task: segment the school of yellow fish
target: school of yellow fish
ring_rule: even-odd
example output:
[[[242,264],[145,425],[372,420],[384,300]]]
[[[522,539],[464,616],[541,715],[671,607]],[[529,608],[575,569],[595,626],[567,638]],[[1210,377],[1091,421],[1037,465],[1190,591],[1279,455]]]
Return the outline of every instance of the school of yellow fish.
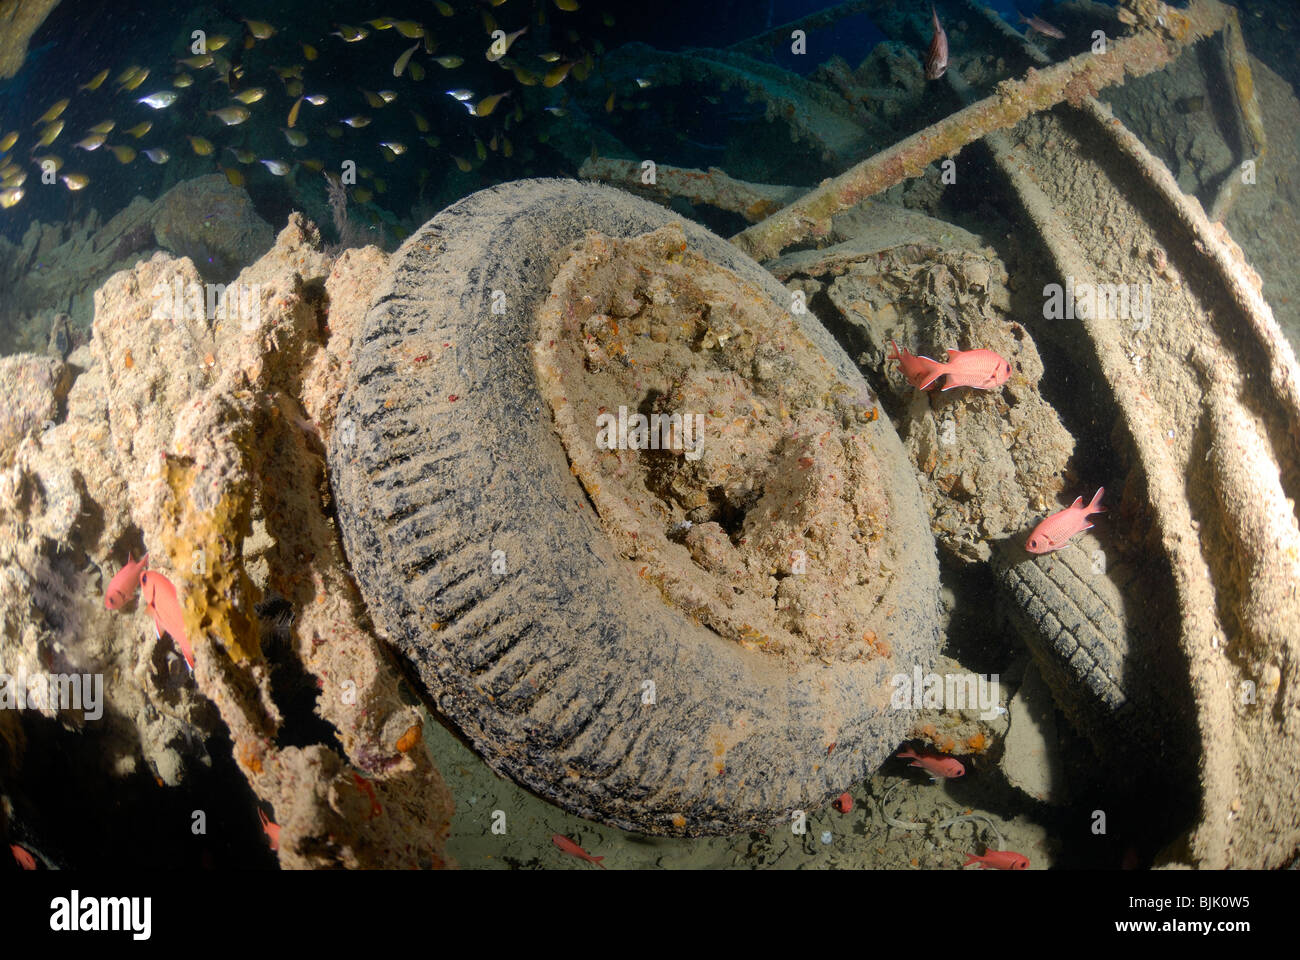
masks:
[[[183,135],[194,156],[210,157],[233,186],[244,186],[245,176],[238,166],[260,164],[274,177],[290,176],[298,165],[319,173],[326,167],[322,160],[298,155],[322,133],[346,150],[357,146],[344,129],[361,130],[375,118],[353,106],[378,113],[407,98],[409,140],[437,150],[445,139],[463,145],[441,155],[463,173],[485,164],[490,153],[510,159],[515,153],[509,130],[526,118],[523,100],[510,85],[558,88],[569,78],[586,82],[604,49],[599,39],[587,42],[558,15],[580,10],[580,0],[461,0],[459,4],[437,0],[431,5],[441,18],[479,18],[489,39],[482,58],[505,72],[494,91],[457,86],[442,91],[439,75],[452,75],[478,52],[459,54],[439,50],[438,36],[445,26],[381,16],[356,25],[342,24],[312,40],[285,37],[273,23],[245,18],[242,38],[194,30],[189,54],[161,67],[129,64],[116,73],[104,68],[50,105],[32,125],[33,131],[0,132],[0,210],[16,207],[32,184],[62,183],[69,191],[80,191],[91,183],[90,174],[65,168],[65,157],[54,152],[69,120],[65,113],[76,99],[75,113],[100,107],[118,114],[84,129],[84,134],[64,151],[70,167],[90,162],[97,150],[126,166],[141,156],[155,164],[166,164],[173,155],[165,146],[140,143],[155,126],[147,115],[176,108],[199,83],[221,84],[230,101],[213,109],[180,109],[184,116],[204,125],[204,132],[220,140],[222,129],[239,128],[255,119],[276,123],[292,158],[260,156],[238,143],[220,144],[199,132]],[[334,103],[341,98],[312,90],[313,71],[329,76],[328,58],[343,52],[388,64],[406,91],[358,88],[355,105]],[[466,110],[466,127],[452,130],[423,114],[418,107],[444,94]],[[258,43],[301,62],[245,72],[240,49],[252,50]],[[547,27],[550,18],[551,37],[566,39],[570,52],[520,53],[531,26]],[[353,150],[358,174],[371,184],[351,191],[355,202],[368,203],[388,185],[364,164],[365,153]],[[408,153],[408,140],[387,134],[373,145],[380,157],[392,164]],[[548,118],[566,117],[566,95],[543,108]],[[529,21],[511,31],[500,25],[495,15]],[[445,25],[448,35],[465,36],[464,19]],[[30,139],[29,163],[20,162],[14,148]],[[618,92],[611,89],[603,109],[613,112]],[[278,83],[287,106],[278,106],[273,92]],[[623,97],[624,110],[648,107]],[[312,117],[314,110],[333,104],[338,108]],[[430,175],[427,162],[420,167],[421,182]],[[615,25],[612,14],[601,17],[606,28]],[[550,135],[544,128],[535,138],[544,144]],[[400,45],[384,40],[385,33],[400,40]]]

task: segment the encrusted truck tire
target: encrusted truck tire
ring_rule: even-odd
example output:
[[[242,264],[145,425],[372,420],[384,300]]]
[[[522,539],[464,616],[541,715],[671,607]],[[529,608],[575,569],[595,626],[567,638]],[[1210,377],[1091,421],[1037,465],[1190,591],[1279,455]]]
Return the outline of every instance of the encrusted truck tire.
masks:
[[[401,246],[356,340],[354,358],[328,447],[341,534],[361,592],[378,630],[408,662],[434,709],[451,722],[493,769],[578,815],[661,836],[729,833],[789,818],[793,810],[815,807],[873,772],[907,734],[910,714],[891,706],[894,677],[931,666],[939,648],[938,565],[916,482],[901,443],[850,360],[810,313],[791,314],[789,292],[726,240],[660,207],[608,187],[561,180],[525,180],[481,191],[445,209]],[[715,631],[673,602],[625,553],[596,509],[595,489],[565,452],[551,396],[543,396],[534,356],[539,319],[560,269],[591,230],[611,238],[634,238],[671,225],[685,240],[662,264],[676,276],[701,257],[735,276],[809,346],[800,362],[835,379],[834,404],[864,412],[844,434],[879,470],[855,492],[878,499],[869,551],[882,559],[863,637],[843,655],[783,656]],[[800,415],[815,419],[826,412],[815,404]]]
[[[1076,730],[1088,737],[1101,755],[1113,758],[1135,744],[1150,746],[1171,736],[1172,725],[1187,711],[1168,679],[1179,669],[1176,652],[1161,637],[1162,628],[1171,618],[1167,575],[1150,562],[1143,570],[1124,562],[1106,565],[1101,543],[1091,534],[1084,534],[1059,551],[1037,556],[1029,555],[1018,544],[1004,543],[994,552],[993,567],[1002,588],[1006,615],[1034,658],[1057,703]]]

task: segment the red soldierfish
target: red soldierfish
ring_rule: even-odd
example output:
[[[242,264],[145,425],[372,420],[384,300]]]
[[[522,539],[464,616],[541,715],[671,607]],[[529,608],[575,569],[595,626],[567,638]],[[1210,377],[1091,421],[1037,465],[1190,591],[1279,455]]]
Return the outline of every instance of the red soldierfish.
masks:
[[[34,871],[38,868],[35,859],[31,853],[19,845],[11,844],[10,847],[11,853],[21,869],[29,871]]]
[[[948,63],[948,42],[946,34],[942,27],[932,3],[932,19],[934,34],[925,59],[925,76],[928,81],[941,78],[946,70]]]
[[[1065,39],[1065,34],[1058,28],[1036,16],[1025,17],[1023,14],[1019,14],[1020,22],[1027,25],[1027,33],[1036,32],[1048,37],[1056,39]]]
[[[940,375],[947,374],[947,381],[942,391],[964,386],[980,389],[993,389],[1002,385],[1009,378],[1011,370],[1009,362],[992,350],[982,349],[964,351],[948,349],[948,362],[942,363],[922,357],[934,365],[929,378],[917,386],[921,389],[928,389]]]
[[[258,812],[262,825],[263,829],[267,836],[272,851],[278,851],[281,829],[279,825],[269,819],[263,811],[259,809]]]
[[[935,369],[941,364],[927,357],[914,355],[905,349],[900,350],[895,342],[891,340],[892,354],[888,355],[886,359],[899,361],[901,370],[908,381],[915,387],[919,389],[927,389],[921,385],[927,383],[932,383],[936,376]]]
[[[382,813],[382,808],[377,799],[375,791],[372,783],[354,772],[354,780],[359,790],[366,794],[369,798],[371,806],[370,818],[372,819]]]
[[[140,577],[142,595],[159,633],[167,633],[178,646],[191,671],[194,665],[193,653],[186,634],[182,610],[174,585],[165,577],[153,570],[146,570]]]
[[[554,834],[551,839],[554,844],[562,851],[599,866],[601,869],[605,869],[602,863],[604,856],[594,857],[585,851],[576,843],[570,839],[560,834]]]
[[[980,863],[982,869],[991,868],[1009,870],[1019,870],[1028,869],[1029,861],[1024,855],[1011,851],[997,851],[989,850],[982,856],[968,854],[968,859],[962,866],[968,866],[973,863]]]
[[[1081,497],[1077,497],[1071,506],[1055,513],[1043,520],[1032,532],[1026,544],[1026,548],[1030,553],[1041,554],[1057,550],[1064,546],[1069,539],[1079,532],[1092,528],[1093,524],[1087,521],[1087,516],[1094,513],[1106,512],[1106,508],[1099,503],[1104,493],[1104,488],[1099,488],[1089,504],[1084,505]]]
[[[896,756],[900,758],[911,758],[915,761],[908,766],[922,768],[935,780],[962,777],[965,772],[964,766],[957,758],[935,753],[918,753],[909,748],[899,752]]]
[[[141,574],[147,563],[148,556],[147,552],[139,561],[134,561],[128,552],[128,563],[111,578],[104,597],[104,604],[107,609],[116,610],[125,605],[135,594],[139,586]]]

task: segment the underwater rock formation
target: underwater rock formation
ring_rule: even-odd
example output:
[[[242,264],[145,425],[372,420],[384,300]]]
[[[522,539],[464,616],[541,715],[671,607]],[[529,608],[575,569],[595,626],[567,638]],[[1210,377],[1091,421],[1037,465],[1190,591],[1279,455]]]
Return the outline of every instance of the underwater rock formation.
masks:
[[[58,0],[0,0],[0,81],[15,76],[21,68],[26,57],[28,41],[45,20],[51,10],[58,4]]]
[[[83,732],[102,738],[105,765],[123,774],[143,761],[164,784],[182,782],[188,765],[203,760],[204,742],[225,725],[243,773],[280,825],[279,854],[283,866],[441,866],[452,801],[419,734],[420,713],[365,622],[322,500],[321,444],[355,326],[385,255],[370,247],[330,262],[314,229],[295,215],[274,246],[208,306],[209,290],[191,261],[160,254],[112,276],[97,293],[93,344],[73,351],[66,417],[43,431],[28,431],[0,485],[0,614],[14,643],[0,647],[0,669],[84,671],[104,674],[107,725],[82,722]],[[129,549],[176,583],[196,661],[190,675],[166,635],[156,641],[139,602],[117,612],[104,609],[103,589]],[[303,718],[285,712],[285,684],[296,673],[319,683],[309,702],[335,732],[327,743],[302,743]],[[279,742],[288,724],[299,730],[292,744]]]
[[[94,292],[111,275],[158,248],[191,258],[202,281],[228,282],[240,267],[264,253],[275,239],[271,227],[256,214],[246,193],[217,174],[181,182],[151,203],[139,196],[105,223],[94,210],[83,221],[52,224],[31,223],[18,245],[0,237],[0,287],[8,292],[0,303],[0,349],[37,351],[45,345],[55,313],[67,312],[75,342],[88,340]]]

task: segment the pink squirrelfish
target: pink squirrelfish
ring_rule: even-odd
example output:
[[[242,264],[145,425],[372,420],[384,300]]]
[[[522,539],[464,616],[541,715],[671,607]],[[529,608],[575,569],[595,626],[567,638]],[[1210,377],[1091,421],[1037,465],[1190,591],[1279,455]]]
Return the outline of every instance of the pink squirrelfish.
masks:
[[[194,665],[193,653],[186,634],[182,610],[175,587],[169,580],[155,571],[149,570],[141,575],[142,597],[159,633],[167,633],[178,646],[191,671]]]
[[[935,378],[935,368],[940,366],[937,362],[927,357],[914,355],[905,349],[900,350],[895,342],[891,340],[892,354],[888,355],[886,359],[899,361],[900,367],[907,380],[915,387],[924,390],[923,383],[932,383]]]
[[[1025,17],[1023,14],[1019,14],[1020,22],[1027,25],[1027,33],[1036,32],[1048,37],[1056,39],[1065,39],[1065,34],[1058,28],[1036,16]]]
[[[973,863],[980,863],[982,869],[992,868],[997,869],[1023,870],[1028,868],[1030,862],[1024,855],[1011,851],[997,851],[989,850],[982,856],[968,854],[968,859],[962,866],[968,866]]]
[[[1087,521],[1087,516],[1094,513],[1106,512],[1106,508],[1099,503],[1104,493],[1104,488],[1099,488],[1089,504],[1084,505],[1081,497],[1077,497],[1071,506],[1051,515],[1038,524],[1032,532],[1026,544],[1026,548],[1030,553],[1040,554],[1058,550],[1075,534],[1092,528],[1093,524]]]
[[[947,374],[948,379],[942,390],[946,391],[962,385],[979,389],[993,389],[1005,383],[1011,372],[1010,364],[994,351],[983,349],[964,351],[948,349],[948,361],[943,363],[924,357],[920,358],[934,365],[928,379],[917,385],[919,389],[927,389],[940,375]]]
[[[932,3],[932,18],[934,34],[925,59],[925,76],[927,80],[933,80],[942,77],[948,65],[948,42],[946,34],[942,27]]]
[[[104,597],[104,604],[107,609],[114,610],[121,608],[134,596],[139,586],[142,572],[147,563],[148,557],[147,553],[138,561],[133,561],[130,551],[128,552],[128,563],[111,578]]]
[[[895,755],[900,758],[910,758],[915,761],[908,766],[922,768],[935,780],[962,777],[965,772],[964,765],[955,758],[935,753],[918,753],[910,748],[906,748]]]

